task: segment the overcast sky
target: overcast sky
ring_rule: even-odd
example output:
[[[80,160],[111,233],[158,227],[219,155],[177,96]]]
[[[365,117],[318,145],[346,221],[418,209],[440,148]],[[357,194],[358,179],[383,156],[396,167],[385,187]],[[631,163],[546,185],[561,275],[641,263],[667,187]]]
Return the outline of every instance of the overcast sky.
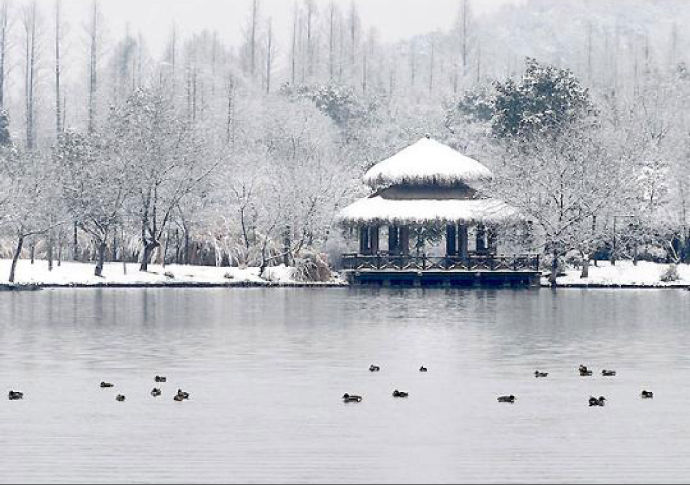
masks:
[[[250,0],[99,0],[107,23],[116,35],[129,25],[132,32],[142,31],[153,53],[158,53],[166,41],[174,21],[182,33],[200,31],[205,28],[217,31],[221,38],[235,45],[240,41],[241,29],[245,26],[250,6]],[[357,5],[365,27],[376,26],[383,41],[392,41],[412,35],[450,27],[461,0],[357,0]],[[287,42],[293,0],[260,0],[261,14],[265,17],[271,16],[279,41]],[[72,23],[80,23],[88,11],[92,0],[64,0],[64,11],[72,18]],[[474,13],[480,14],[492,11],[504,4],[521,0],[473,0],[472,5]],[[345,9],[349,8],[350,0],[336,0],[336,4]],[[316,0],[317,5],[325,10],[331,0]],[[40,4],[52,2],[54,0],[39,0]]]

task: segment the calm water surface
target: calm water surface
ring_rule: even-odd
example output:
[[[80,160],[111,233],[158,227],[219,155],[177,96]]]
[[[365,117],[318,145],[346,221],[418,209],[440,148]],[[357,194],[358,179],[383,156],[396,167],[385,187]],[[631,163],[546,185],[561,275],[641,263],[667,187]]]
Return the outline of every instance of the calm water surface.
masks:
[[[128,289],[82,290],[57,289],[38,292],[0,293],[0,481],[312,482],[613,481],[690,481],[690,292],[677,290],[419,290],[324,289]],[[618,370],[616,378],[579,378],[576,370],[579,363]],[[156,373],[169,376],[160,399],[149,396]],[[344,391],[364,394],[362,404],[344,404],[339,400]],[[588,408],[587,397],[602,394],[610,400],[605,408]],[[190,400],[178,404],[171,399],[178,386],[192,393]],[[5,394],[11,387],[26,392],[24,401],[6,401]],[[514,405],[498,404],[495,396],[511,392],[519,398]],[[390,397],[394,387],[411,392],[407,401]],[[655,399],[642,401],[638,396],[642,388],[654,390]],[[116,389],[99,389],[101,379],[116,382]],[[547,379],[534,379],[536,369],[550,371]],[[371,362],[383,367],[379,374],[366,371]],[[118,391],[128,396],[123,404],[113,400]],[[416,371],[422,363],[430,369],[425,375]]]

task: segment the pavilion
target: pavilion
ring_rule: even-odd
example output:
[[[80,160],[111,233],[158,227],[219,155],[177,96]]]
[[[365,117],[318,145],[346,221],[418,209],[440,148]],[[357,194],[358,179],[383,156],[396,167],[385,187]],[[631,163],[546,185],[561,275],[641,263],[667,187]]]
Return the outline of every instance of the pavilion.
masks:
[[[343,254],[343,265],[350,280],[356,283],[406,284],[446,284],[451,285],[513,283],[534,284],[538,276],[538,255],[498,255],[498,229],[523,220],[517,210],[501,200],[485,195],[483,188],[494,178],[492,172],[482,164],[427,136],[389,158],[378,163],[365,173],[363,180],[374,192],[346,207],[339,214],[340,223],[358,232],[359,244],[358,253]],[[445,254],[428,254],[426,243],[435,235],[445,240]],[[388,238],[384,249],[380,241],[382,229]]]

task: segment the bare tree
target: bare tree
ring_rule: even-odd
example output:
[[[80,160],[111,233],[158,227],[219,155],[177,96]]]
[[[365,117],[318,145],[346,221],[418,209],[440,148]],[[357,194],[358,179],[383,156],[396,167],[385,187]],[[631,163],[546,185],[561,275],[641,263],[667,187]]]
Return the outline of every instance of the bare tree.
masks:
[[[23,22],[25,34],[25,110],[26,132],[26,145],[27,149],[31,150],[35,148],[35,93],[37,81],[36,75],[37,65],[37,14],[36,1],[32,0],[25,8]]]
[[[59,137],[63,130],[62,125],[61,94],[60,75],[61,77],[61,58],[60,54],[61,38],[61,0],[56,0],[55,7],[55,92],[56,114],[56,137]]]
[[[88,133],[93,133],[95,129],[96,105],[98,49],[99,8],[97,0],[94,0],[92,6],[92,12],[89,36],[89,56],[88,101],[88,120],[87,129]]]

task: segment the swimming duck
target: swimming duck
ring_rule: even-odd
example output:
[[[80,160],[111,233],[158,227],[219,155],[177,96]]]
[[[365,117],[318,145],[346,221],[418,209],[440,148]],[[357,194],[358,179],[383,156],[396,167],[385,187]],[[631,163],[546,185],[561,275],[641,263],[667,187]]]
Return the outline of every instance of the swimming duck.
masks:
[[[653,393],[652,391],[642,390],[641,394],[641,398],[648,399],[654,398],[653,397]]]
[[[420,372],[426,372],[429,370],[426,367],[422,366],[419,369]]]
[[[125,396],[121,394],[118,394],[115,399],[117,400],[115,401],[122,402],[126,400]]]
[[[536,378],[546,377],[548,376],[548,372],[541,372],[537,370],[536,369],[534,374]]]
[[[586,366],[580,364],[579,369],[580,376],[592,376],[592,371],[587,368]]]
[[[102,388],[111,388],[115,386],[111,383],[103,381],[101,381],[100,386]]]
[[[616,371],[614,370],[608,370],[604,369],[603,371],[602,369],[602,376],[608,377],[615,376],[616,376]]]
[[[400,391],[396,389],[392,392],[393,397],[397,397],[404,398],[408,397],[409,393],[408,392]]]
[[[187,392],[185,392],[180,389],[178,389],[177,394],[177,396],[179,396],[183,399],[189,399],[189,393]]]
[[[599,406],[604,407],[606,398],[602,396],[597,397],[599,398],[594,397],[590,397],[589,400],[589,406]]]
[[[372,372],[379,372],[381,367],[373,364],[371,366],[370,364],[369,371]]]
[[[163,376],[160,376],[156,375],[155,378],[155,382],[160,383],[167,382],[167,378]]]
[[[23,399],[23,392],[16,391],[12,390],[10,390],[8,394],[8,399],[11,400],[18,400]]]
[[[154,397],[160,396],[162,392],[159,388],[156,388],[154,387],[151,392],[151,395]]]
[[[346,402],[360,402],[362,401],[362,397],[357,395],[351,395],[347,393],[346,392],[343,396],[343,401]]]
[[[500,396],[497,398],[498,402],[514,403],[515,399],[516,399],[515,396],[511,394],[511,395],[504,396]]]
[[[185,398],[180,394],[176,394],[173,399],[174,399],[174,401],[180,402],[184,400]]]

